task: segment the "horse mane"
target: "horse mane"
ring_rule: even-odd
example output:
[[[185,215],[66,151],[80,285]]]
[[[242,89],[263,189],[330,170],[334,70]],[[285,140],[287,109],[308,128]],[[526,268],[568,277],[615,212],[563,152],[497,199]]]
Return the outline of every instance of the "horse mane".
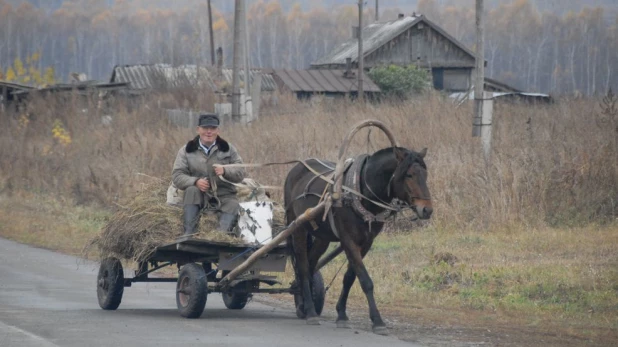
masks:
[[[427,167],[426,164],[421,156],[417,152],[401,147],[396,147],[397,149],[406,153],[405,159],[403,161],[398,167],[404,170],[406,169],[416,162],[418,162],[426,171]],[[395,147],[389,147],[378,150],[370,156],[378,156],[383,155],[386,153],[394,153]]]

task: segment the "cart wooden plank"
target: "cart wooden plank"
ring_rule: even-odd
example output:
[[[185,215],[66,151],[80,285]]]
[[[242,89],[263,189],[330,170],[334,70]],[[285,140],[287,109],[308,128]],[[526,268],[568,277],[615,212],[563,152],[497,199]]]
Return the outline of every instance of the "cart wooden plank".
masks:
[[[220,257],[225,254],[235,254],[245,252],[249,254],[264,247],[266,245],[258,245],[246,243],[236,243],[215,241],[193,238],[186,238],[157,247],[154,253],[148,259],[148,261],[171,261],[183,263],[190,262],[201,262],[205,261],[218,262]],[[287,251],[285,244],[281,244],[269,251],[269,254],[278,255],[284,255]]]

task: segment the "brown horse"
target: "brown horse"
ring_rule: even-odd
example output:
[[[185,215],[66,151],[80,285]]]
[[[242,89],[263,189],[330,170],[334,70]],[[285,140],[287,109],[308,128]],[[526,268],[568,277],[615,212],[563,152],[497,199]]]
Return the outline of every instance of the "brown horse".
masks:
[[[362,261],[369,250],[375,238],[384,227],[384,217],[394,212],[389,209],[393,200],[409,205],[420,219],[429,219],[433,210],[429,191],[426,184],[427,168],[424,159],[428,149],[416,152],[400,147],[388,147],[369,156],[359,157],[345,175],[346,188],[355,181],[355,186],[365,198],[348,193],[343,195],[343,204],[339,207],[333,206],[330,211],[331,215],[324,221],[320,218],[305,224],[295,232],[289,241],[293,249],[292,258],[296,275],[296,283],[300,288],[302,297],[297,306],[297,316],[307,318],[307,324],[319,324],[318,313],[315,308],[313,291],[314,274],[318,261],[327,249],[330,242],[340,242],[348,260],[348,268],[343,280],[343,287],[336,307],[338,314],[337,327],[348,327],[348,318],[346,312],[346,303],[350,289],[357,277],[368,301],[370,318],[373,324],[373,331],[378,334],[387,334],[387,330],[375,303],[373,292],[373,283]],[[316,206],[328,188],[325,181],[317,177],[316,173],[326,175],[334,170],[334,163],[311,159],[305,162],[312,170],[301,164],[296,165],[287,175],[284,188],[284,195],[287,222],[291,223],[309,208]]]

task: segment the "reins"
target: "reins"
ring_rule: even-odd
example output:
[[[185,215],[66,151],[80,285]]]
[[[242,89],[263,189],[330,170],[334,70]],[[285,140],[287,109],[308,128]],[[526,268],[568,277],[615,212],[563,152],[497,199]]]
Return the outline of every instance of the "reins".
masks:
[[[326,182],[331,185],[335,184],[334,180],[315,170],[304,160],[289,160],[291,161],[254,164],[215,164],[214,167],[248,168],[265,167],[277,165],[286,165],[300,163],[312,173]],[[347,186],[340,187],[345,191],[368,201],[382,208],[396,212],[399,212],[399,209],[389,205],[370,199],[359,192]],[[221,176],[218,177],[226,182],[238,187],[246,187],[255,188],[250,186],[231,182],[225,179]],[[278,186],[260,186],[260,188],[265,188],[281,190],[282,188]]]

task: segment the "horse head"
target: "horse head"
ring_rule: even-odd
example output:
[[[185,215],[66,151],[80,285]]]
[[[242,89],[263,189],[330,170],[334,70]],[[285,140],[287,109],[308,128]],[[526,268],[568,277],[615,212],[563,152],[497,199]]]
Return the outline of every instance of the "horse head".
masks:
[[[419,152],[410,151],[402,148],[395,148],[395,154],[398,164],[392,178],[392,185],[391,190],[394,197],[408,204],[420,219],[429,219],[433,211],[431,198],[429,190],[427,186],[427,168],[423,159],[427,153],[427,147]]]

